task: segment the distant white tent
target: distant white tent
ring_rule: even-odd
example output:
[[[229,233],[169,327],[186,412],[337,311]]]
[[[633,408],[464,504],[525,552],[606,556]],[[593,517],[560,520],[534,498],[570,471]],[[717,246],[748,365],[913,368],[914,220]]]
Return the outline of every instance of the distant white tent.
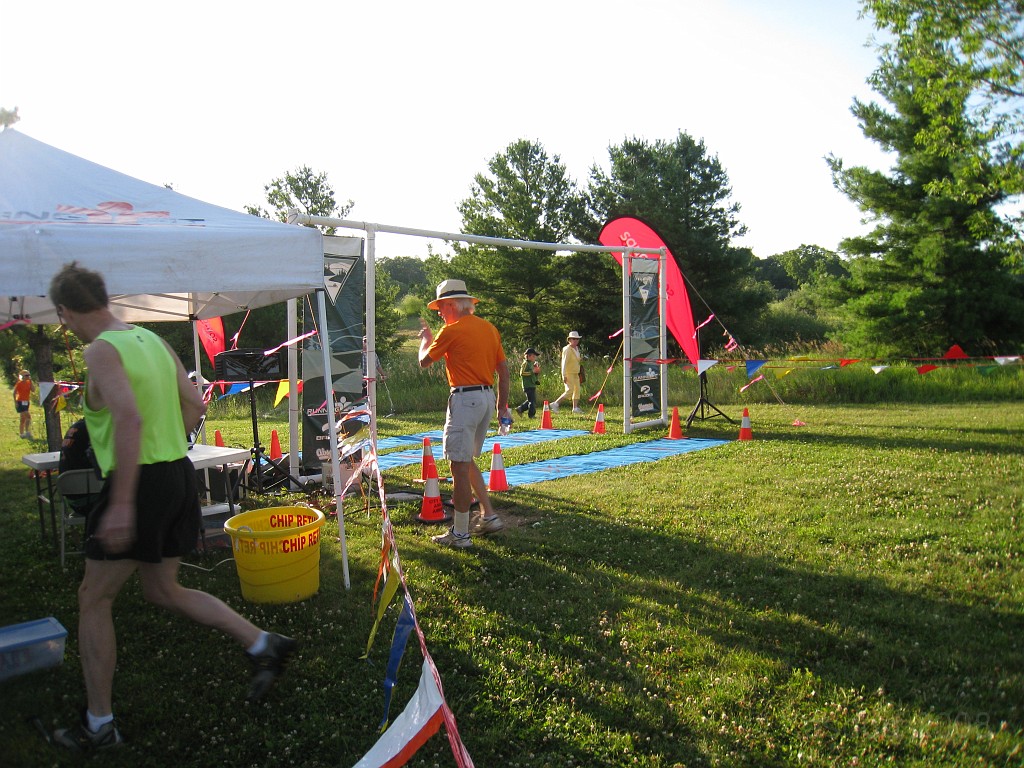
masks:
[[[320,233],[315,229],[288,225],[218,207],[133,178],[42,143],[10,128],[0,132],[0,320],[24,318],[34,323],[57,323],[55,312],[46,296],[50,279],[64,263],[74,260],[105,275],[114,313],[126,321],[183,320],[214,317],[279,302],[323,288],[323,254]]]

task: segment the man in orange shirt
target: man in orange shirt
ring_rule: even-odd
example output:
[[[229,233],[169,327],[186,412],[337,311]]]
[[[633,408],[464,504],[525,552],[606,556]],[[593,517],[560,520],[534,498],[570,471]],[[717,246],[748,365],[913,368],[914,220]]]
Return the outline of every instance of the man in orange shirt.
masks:
[[[28,370],[21,370],[13,392],[16,410],[20,417],[19,436],[24,439],[33,440],[31,432],[31,421],[30,404],[33,384]]]
[[[445,324],[436,337],[424,322],[420,335],[419,363],[424,369],[443,358],[451,391],[447,409],[443,440],[444,457],[450,461],[453,480],[454,525],[447,533],[432,538],[439,544],[460,548],[471,547],[470,505],[474,492],[480,504],[480,514],[472,526],[472,532],[486,534],[503,529],[502,521],[494,512],[482,474],[475,461],[481,454],[492,413],[511,422],[511,412],[508,406],[509,372],[499,333],[493,324],[474,315],[477,299],[469,294],[463,280],[448,279],[437,285],[436,299],[427,305],[438,312]],[[492,388],[497,374],[497,396]]]

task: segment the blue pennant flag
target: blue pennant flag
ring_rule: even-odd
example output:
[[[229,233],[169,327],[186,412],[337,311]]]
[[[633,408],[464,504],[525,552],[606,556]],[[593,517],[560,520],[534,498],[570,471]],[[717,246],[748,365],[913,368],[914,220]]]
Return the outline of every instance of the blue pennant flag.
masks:
[[[406,648],[408,638],[415,624],[409,596],[405,595],[401,612],[396,625],[388,661],[384,686],[384,711],[382,720],[379,726],[381,733],[385,730],[388,722],[392,691],[397,681],[398,670]]]

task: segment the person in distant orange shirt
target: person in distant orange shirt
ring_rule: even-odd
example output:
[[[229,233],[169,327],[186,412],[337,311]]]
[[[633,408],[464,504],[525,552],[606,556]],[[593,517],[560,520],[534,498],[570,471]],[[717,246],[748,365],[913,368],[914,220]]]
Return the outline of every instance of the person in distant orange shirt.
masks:
[[[19,436],[24,439],[32,440],[30,403],[33,389],[33,383],[28,370],[21,370],[13,392],[15,403],[16,412],[20,415]]]
[[[491,323],[473,314],[478,299],[468,294],[465,282],[449,278],[437,286],[437,298],[427,306],[438,313],[446,323],[436,337],[424,322],[420,335],[419,363],[424,369],[443,358],[451,391],[443,436],[444,457],[450,461],[453,480],[454,525],[447,533],[432,538],[437,544],[460,548],[471,547],[470,506],[473,493],[480,502],[480,517],[473,523],[472,532],[484,534],[496,532],[504,528],[501,519],[494,513],[482,474],[475,461],[480,455],[493,412],[511,424],[511,412],[508,406],[509,371],[499,332]],[[497,395],[492,387],[497,376]]]

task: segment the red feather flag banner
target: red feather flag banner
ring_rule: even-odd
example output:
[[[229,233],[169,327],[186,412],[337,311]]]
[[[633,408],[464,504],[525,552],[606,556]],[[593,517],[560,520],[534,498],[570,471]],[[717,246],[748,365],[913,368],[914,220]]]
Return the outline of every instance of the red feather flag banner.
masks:
[[[208,320],[200,319],[195,321],[198,334],[204,349],[211,363],[215,367],[215,356],[225,350],[225,332],[222,318],[216,317]]]
[[[662,239],[652,227],[641,220],[633,217],[621,217],[609,221],[603,228],[598,238],[600,243],[607,247],[665,248],[667,255],[665,268],[667,301],[665,324],[691,363],[696,367],[699,359],[699,346],[695,331],[692,311],[684,279],[677,261]],[[621,267],[623,259],[623,252],[613,252],[613,256]],[[637,254],[635,258],[658,258],[649,254]]]

